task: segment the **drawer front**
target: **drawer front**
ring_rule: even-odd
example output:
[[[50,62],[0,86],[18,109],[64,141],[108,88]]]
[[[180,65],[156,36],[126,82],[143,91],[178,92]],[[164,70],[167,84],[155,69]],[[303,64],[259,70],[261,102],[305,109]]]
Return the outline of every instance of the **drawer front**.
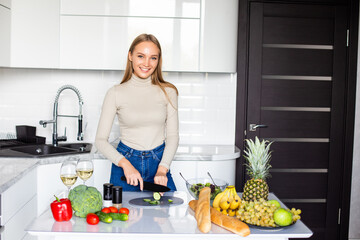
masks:
[[[36,194],[37,189],[36,174],[36,169],[33,169],[12,186],[3,193],[1,195],[1,225],[5,225],[20,209],[32,199],[33,199]]]
[[[5,224],[3,234],[2,232],[1,238],[0,240],[18,240],[23,239],[23,238],[26,234],[25,229],[31,222],[36,216],[37,209],[36,208],[37,200],[37,196],[34,196],[31,200],[20,209],[9,221]]]

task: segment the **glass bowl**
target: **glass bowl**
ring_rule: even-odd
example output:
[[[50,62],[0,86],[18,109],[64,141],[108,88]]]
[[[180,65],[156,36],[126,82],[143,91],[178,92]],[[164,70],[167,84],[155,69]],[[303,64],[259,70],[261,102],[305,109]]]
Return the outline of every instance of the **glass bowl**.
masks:
[[[216,186],[215,186],[210,178],[191,178],[193,179],[188,179],[186,183],[186,186],[191,196],[195,198],[197,200],[201,189],[206,186],[210,187],[211,191],[210,200],[214,200],[215,196],[219,193],[225,190],[228,185],[229,185],[226,181],[219,179],[214,178],[214,180],[216,184]]]

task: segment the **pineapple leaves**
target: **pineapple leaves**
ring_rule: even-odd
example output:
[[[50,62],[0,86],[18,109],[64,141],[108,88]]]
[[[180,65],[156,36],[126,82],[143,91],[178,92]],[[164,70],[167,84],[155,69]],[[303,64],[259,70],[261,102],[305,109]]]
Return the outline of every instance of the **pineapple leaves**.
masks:
[[[270,176],[269,170],[271,167],[270,163],[271,155],[270,147],[272,143],[266,140],[259,141],[258,137],[255,137],[255,142],[251,139],[245,139],[246,143],[247,143],[247,147],[244,151],[245,154],[244,157],[247,161],[246,165],[248,175],[252,178],[257,179],[262,179],[264,180]]]

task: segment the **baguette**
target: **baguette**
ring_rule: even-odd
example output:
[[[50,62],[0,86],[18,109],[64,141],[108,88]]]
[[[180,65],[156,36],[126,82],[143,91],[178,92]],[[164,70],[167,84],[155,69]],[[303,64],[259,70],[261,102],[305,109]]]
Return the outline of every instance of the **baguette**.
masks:
[[[248,226],[248,225],[237,219],[233,217],[230,217],[218,211],[214,208],[210,207],[211,218],[211,222],[227,230],[237,234],[244,237],[248,236],[250,234],[250,230]],[[189,205],[192,210],[196,211],[196,210],[198,204],[198,200],[193,200],[189,202]]]
[[[199,194],[199,200],[197,201],[197,205],[195,211],[195,219],[197,220],[197,224],[200,231],[204,233],[208,233],[210,231],[211,227],[210,205],[210,199],[211,189],[208,187],[202,188]]]

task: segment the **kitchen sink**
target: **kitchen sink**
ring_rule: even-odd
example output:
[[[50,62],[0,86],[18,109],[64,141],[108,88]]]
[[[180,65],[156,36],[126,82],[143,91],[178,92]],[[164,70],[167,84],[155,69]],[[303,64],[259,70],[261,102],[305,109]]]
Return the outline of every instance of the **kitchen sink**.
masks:
[[[68,143],[66,144],[59,144],[59,147],[66,148],[68,148],[76,150],[82,152],[90,152],[92,147],[92,144],[86,143]]]
[[[76,150],[68,148],[59,147],[55,147],[51,145],[34,145],[32,146],[24,146],[12,148],[11,150],[20,152],[32,155],[47,155],[52,154],[67,153],[76,151]]]
[[[0,157],[44,157],[59,156],[73,154],[89,153],[93,145],[89,143],[68,143],[66,144],[62,144],[56,147],[52,145],[48,144],[25,145],[21,146],[11,147],[0,151]]]

